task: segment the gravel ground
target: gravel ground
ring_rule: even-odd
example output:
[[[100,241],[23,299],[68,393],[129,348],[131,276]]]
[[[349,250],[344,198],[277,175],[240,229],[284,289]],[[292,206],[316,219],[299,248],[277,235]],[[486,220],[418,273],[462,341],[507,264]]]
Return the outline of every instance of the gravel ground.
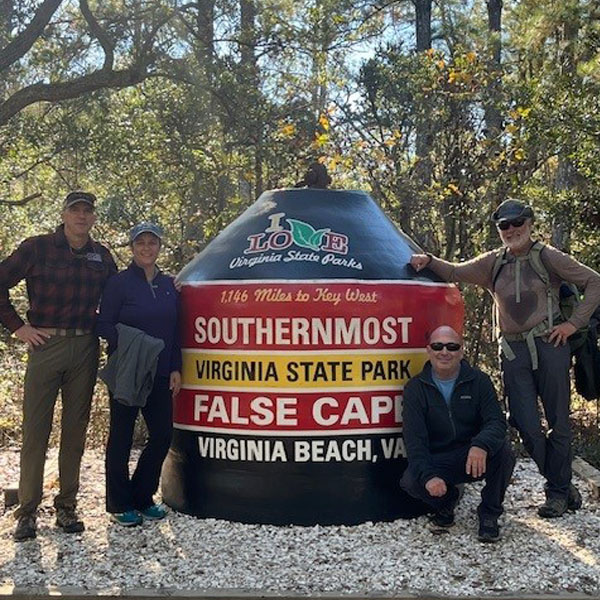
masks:
[[[109,523],[104,512],[103,457],[99,451],[87,451],[83,463],[80,511],[88,527],[83,534],[67,535],[55,529],[50,497],[45,496],[38,521],[38,539],[19,544],[12,542],[13,519],[9,513],[0,518],[0,585],[33,586],[75,586],[109,593],[141,588],[208,591],[223,590],[301,593],[420,593],[473,596],[485,594],[571,592],[600,595],[600,505],[590,499],[583,483],[578,482],[584,496],[584,509],[551,522],[537,518],[535,508],[542,500],[542,481],[530,460],[519,461],[506,501],[502,542],[491,546],[477,542],[475,512],[480,485],[469,485],[457,511],[457,524],[447,533],[432,532],[426,518],[348,527],[285,527],[246,525],[208,519],[202,520],[172,512],[164,521],[126,530]],[[18,470],[18,454],[14,451],[0,452],[0,488],[14,481]]]

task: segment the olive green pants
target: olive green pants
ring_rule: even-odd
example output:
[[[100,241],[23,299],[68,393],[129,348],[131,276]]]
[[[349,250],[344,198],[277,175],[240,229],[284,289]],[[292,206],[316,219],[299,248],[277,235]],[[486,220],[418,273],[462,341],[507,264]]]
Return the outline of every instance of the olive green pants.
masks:
[[[55,508],[75,508],[79,485],[80,465],[85,443],[86,433],[98,365],[98,340],[94,333],[70,337],[53,336],[44,344],[30,351],[25,379],[23,413],[23,439],[20,460],[19,505],[16,517],[35,512],[42,499],[44,466],[52,424],[54,409],[59,389],[62,397],[62,410],[59,461],[60,490],[54,501]]]

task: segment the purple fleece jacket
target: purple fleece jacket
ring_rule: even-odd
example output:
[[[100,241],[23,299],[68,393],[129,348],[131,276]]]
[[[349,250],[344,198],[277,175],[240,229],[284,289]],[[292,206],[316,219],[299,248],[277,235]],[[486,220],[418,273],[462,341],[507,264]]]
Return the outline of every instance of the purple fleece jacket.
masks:
[[[118,337],[115,325],[120,323],[140,329],[149,335],[163,340],[165,345],[159,357],[156,375],[168,377],[172,371],[181,371],[182,363],[178,318],[178,294],[174,286],[172,277],[159,272],[150,283],[146,280],[144,271],[132,262],[126,269],[110,277],[107,282],[102,295],[96,329],[98,335],[107,340],[109,355],[116,349]]]

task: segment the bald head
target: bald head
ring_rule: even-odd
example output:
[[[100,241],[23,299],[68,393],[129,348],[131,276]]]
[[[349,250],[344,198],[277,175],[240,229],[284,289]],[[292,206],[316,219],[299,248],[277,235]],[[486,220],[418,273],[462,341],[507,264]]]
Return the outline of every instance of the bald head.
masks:
[[[460,369],[460,364],[463,356],[462,337],[458,332],[451,327],[445,325],[437,328],[431,333],[428,345],[426,349],[428,357],[431,363],[434,375],[441,379],[452,379],[458,376]]]
[[[429,339],[429,343],[437,341],[442,337],[447,338],[452,338],[447,341],[454,341],[458,343],[462,344],[463,341],[462,336],[451,327],[447,325],[443,325],[438,327],[430,334]]]

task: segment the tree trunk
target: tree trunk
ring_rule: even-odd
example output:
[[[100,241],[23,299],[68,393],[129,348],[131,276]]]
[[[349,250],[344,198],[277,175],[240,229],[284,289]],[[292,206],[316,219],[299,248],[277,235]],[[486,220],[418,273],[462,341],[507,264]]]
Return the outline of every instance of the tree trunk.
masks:
[[[426,189],[431,185],[432,175],[432,167],[430,158],[431,140],[430,115],[427,107],[416,107],[417,112],[415,148],[416,157],[415,176],[419,189]],[[431,48],[431,20],[432,0],[413,0],[415,11],[415,28],[417,53],[425,52]],[[409,203],[405,203],[401,210],[401,223],[407,230],[411,230],[410,220],[414,211]]]
[[[416,48],[417,52],[422,52],[431,48],[431,20],[432,0],[413,0],[416,16],[415,20],[416,38]]]
[[[558,155],[558,163],[555,181],[555,188],[559,197],[552,224],[552,242],[555,247],[567,252],[570,246],[571,222],[571,208],[572,200],[570,192],[576,187],[576,169],[569,157],[571,149],[570,140],[564,140]],[[574,19],[569,21],[565,21],[559,29],[557,37],[557,42],[559,50],[559,72],[562,79],[573,77],[577,80],[576,69],[575,47],[580,24]]]
[[[256,54],[256,47],[258,38],[256,28],[256,20],[257,14],[255,0],[240,0],[240,32],[239,36],[241,72],[249,91],[248,98],[249,103],[247,113],[249,119],[247,124],[249,136],[254,146],[254,192],[257,197],[263,192],[263,126],[260,107],[260,100],[261,94],[259,76],[259,71]]]
[[[496,141],[501,133],[502,121],[501,114],[498,106],[499,100],[501,81],[501,28],[503,0],[487,0],[488,22],[488,29],[490,36],[490,54],[489,67],[492,75],[490,84],[488,90],[487,103],[485,107],[485,119],[488,139]]]
[[[214,45],[214,22],[215,0],[199,0],[197,4],[197,14],[196,21],[198,40],[197,58],[205,79],[207,83],[212,83],[214,71],[215,50]]]
[[[251,77],[253,85],[257,85],[257,68],[256,49],[257,39],[255,22],[256,18],[256,9],[254,0],[240,0],[240,12],[241,16],[239,41],[240,45],[240,53],[241,63],[247,73]]]
[[[311,102],[312,112],[316,122],[320,116],[326,111],[328,94],[328,54],[333,34],[330,25],[331,14],[328,11],[328,3],[321,0],[317,0],[314,12],[315,18],[313,35],[313,39],[309,41],[312,52],[311,79],[312,84],[311,97]],[[317,131],[316,124],[314,131]]]
[[[484,103],[485,134],[489,144],[491,156],[499,156],[503,149],[502,132],[502,116],[499,106],[500,102],[502,69],[501,56],[502,45],[501,41],[502,29],[502,18],[503,0],[486,0],[487,5],[489,42],[487,63],[490,81],[487,87],[486,98]],[[490,177],[490,181],[487,187],[486,203],[489,214],[504,200],[507,192],[506,188],[507,180],[498,173],[496,177]],[[490,221],[487,229],[488,247],[497,243],[497,233],[494,224]]]
[[[559,156],[555,184],[555,188],[559,196],[557,211],[552,220],[552,245],[563,251],[568,252],[570,247],[571,223],[570,205],[571,201],[569,192],[575,187],[576,173],[575,168],[570,160]]]

